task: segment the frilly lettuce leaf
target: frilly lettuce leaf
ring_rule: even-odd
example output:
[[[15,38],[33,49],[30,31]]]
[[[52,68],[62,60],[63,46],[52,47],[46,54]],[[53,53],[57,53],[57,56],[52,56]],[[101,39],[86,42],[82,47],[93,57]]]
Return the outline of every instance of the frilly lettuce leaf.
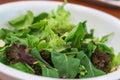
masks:
[[[60,37],[52,31],[52,30],[48,25],[43,32],[42,37],[41,35],[41,39],[45,39],[46,41],[47,43],[48,41],[49,46],[50,46],[57,51],[61,51],[65,49],[66,42]]]
[[[48,17],[47,21],[49,26],[51,26],[51,27],[55,33],[59,34],[60,35],[64,34],[65,32],[69,32],[73,27],[73,26],[70,22],[69,18],[70,16],[70,12],[66,10],[65,11],[65,7],[66,3],[65,3],[61,5],[60,5],[55,13],[53,10],[52,12]]]

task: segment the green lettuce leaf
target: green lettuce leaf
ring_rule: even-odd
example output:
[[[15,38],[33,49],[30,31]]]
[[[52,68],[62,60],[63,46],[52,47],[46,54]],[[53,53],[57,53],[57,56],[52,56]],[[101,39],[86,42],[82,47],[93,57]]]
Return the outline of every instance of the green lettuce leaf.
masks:
[[[26,15],[23,15],[13,20],[9,21],[9,24],[15,28],[17,30],[25,29],[29,27],[29,25],[30,27],[34,19],[33,13],[30,11],[28,11]]]
[[[39,42],[39,37],[31,35],[27,35],[28,44],[29,48],[32,48],[37,46]]]
[[[60,34],[58,35],[62,35],[66,32],[69,32],[73,27],[73,26],[70,22],[69,18],[70,16],[70,12],[66,10],[65,9],[66,2],[65,1],[62,5],[58,6],[58,8],[56,12],[52,11],[53,12],[49,15],[47,20],[46,20],[49,26],[51,26],[51,27],[55,33]]]
[[[49,46],[53,47],[51,49],[53,50],[54,49],[59,52],[65,49],[66,42],[60,37],[52,31],[52,29],[48,26],[46,26],[45,30],[44,30],[42,35],[41,38],[46,40],[48,42]]]
[[[111,72],[117,69],[118,67],[119,69],[120,63],[120,52],[116,55],[115,55],[111,63],[110,64],[111,68]]]

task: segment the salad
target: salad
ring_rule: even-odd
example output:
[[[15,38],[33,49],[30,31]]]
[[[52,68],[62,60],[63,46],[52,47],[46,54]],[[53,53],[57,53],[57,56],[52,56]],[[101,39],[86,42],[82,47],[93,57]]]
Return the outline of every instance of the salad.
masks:
[[[113,33],[111,33],[100,38],[94,36],[94,28],[89,31],[87,29],[87,24],[86,26],[87,21],[81,22],[77,24],[72,24],[70,21],[70,12],[66,10],[64,8],[67,2],[66,1],[61,5],[57,7],[59,8],[55,11],[53,10],[49,13],[43,12],[36,16],[34,16],[33,12],[29,11],[24,15],[22,15],[8,22],[11,26],[9,29],[5,28],[1,28],[0,31],[0,62],[6,65],[21,71],[28,73],[47,77],[68,79],[81,78],[89,78],[104,75],[114,71],[117,70],[120,64],[119,57],[120,59],[120,54],[116,55],[114,53],[114,49],[111,47],[109,47],[104,43],[108,40],[109,36],[113,35]]]

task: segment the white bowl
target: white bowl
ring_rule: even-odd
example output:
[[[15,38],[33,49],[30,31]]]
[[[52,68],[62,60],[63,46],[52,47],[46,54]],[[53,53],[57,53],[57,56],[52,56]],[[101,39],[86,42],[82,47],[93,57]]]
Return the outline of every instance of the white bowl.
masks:
[[[120,20],[119,20],[112,16],[106,13],[90,8],[79,5],[69,4],[68,4],[64,7],[71,12],[71,21],[76,24],[77,23],[80,21],[88,20],[87,21],[88,29],[93,28],[95,29],[95,36],[101,37],[102,36],[109,33],[113,32],[116,34],[109,40],[108,45],[113,47],[115,50],[116,55],[119,50],[120,52],[120,37],[119,39],[120,33]],[[57,9],[57,6],[61,4],[60,2],[42,1],[26,1],[28,2],[23,1],[21,2],[8,3],[6,4],[0,5],[0,27],[3,27],[10,26],[6,23],[10,20],[13,19],[18,16],[25,13],[28,9],[29,10],[33,11],[35,15],[39,14],[41,12],[49,12],[54,9]],[[25,80],[59,80],[54,78],[49,78],[33,75],[22,72],[9,67],[4,65],[5,64],[0,63],[0,78],[2,78],[4,80],[14,80],[18,79]],[[114,72],[103,76],[92,78],[88,78],[84,80],[113,80],[120,79],[119,73],[120,75],[120,70],[119,70]]]

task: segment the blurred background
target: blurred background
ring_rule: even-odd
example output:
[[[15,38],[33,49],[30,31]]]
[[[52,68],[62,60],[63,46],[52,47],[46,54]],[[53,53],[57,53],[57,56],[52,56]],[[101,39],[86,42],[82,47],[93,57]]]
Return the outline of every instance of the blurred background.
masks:
[[[66,0],[70,3],[72,3],[80,5],[84,5],[85,6],[90,7],[103,11],[112,15],[119,19],[120,19],[120,0]],[[28,0],[0,0],[0,5],[6,3],[10,2],[23,1],[30,1]],[[58,1],[63,2],[64,0],[32,0],[34,1]],[[31,0],[29,0],[31,1],[33,1]]]

